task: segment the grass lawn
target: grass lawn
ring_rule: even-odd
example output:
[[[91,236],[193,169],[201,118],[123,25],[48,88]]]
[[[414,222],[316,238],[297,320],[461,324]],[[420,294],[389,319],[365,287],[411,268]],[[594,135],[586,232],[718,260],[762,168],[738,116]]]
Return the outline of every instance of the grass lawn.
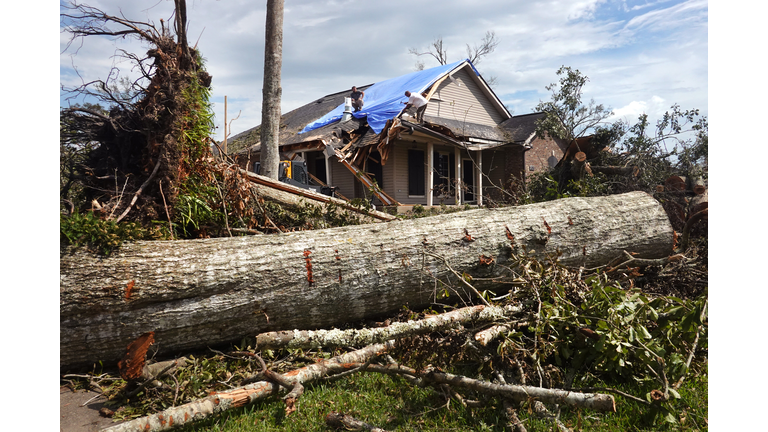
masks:
[[[348,414],[371,425],[391,431],[506,431],[507,420],[499,399],[491,399],[481,408],[465,408],[457,399],[451,399],[449,405],[441,393],[431,388],[414,387],[402,379],[371,373],[362,373],[331,382],[318,383],[308,387],[300,400],[298,410],[286,417],[282,401],[277,397],[204,421],[181,430],[189,432],[200,431],[326,431],[333,430],[325,425],[325,416],[332,411]],[[707,431],[708,408],[707,403],[708,376],[705,368],[701,375],[689,378],[680,389],[680,399],[674,402],[671,415],[678,423],[666,424],[659,415],[650,424],[647,419],[648,407],[615,394],[617,413],[604,413],[563,407],[560,420],[573,430],[594,431]],[[530,411],[528,403],[518,409],[518,416],[529,432],[558,430],[552,423],[538,418]],[[642,398],[646,390],[637,386],[615,385],[614,388]]]

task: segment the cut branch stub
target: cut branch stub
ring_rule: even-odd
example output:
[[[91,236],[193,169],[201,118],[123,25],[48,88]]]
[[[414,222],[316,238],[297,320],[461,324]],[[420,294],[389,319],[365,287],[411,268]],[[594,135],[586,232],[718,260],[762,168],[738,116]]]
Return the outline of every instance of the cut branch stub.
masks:
[[[154,343],[154,332],[146,332],[128,345],[126,354],[118,363],[119,371],[122,378],[126,380],[135,380],[141,377],[145,361],[148,348]]]
[[[686,177],[680,176],[670,176],[665,182],[665,189],[668,191],[685,191],[687,188],[687,181]]]

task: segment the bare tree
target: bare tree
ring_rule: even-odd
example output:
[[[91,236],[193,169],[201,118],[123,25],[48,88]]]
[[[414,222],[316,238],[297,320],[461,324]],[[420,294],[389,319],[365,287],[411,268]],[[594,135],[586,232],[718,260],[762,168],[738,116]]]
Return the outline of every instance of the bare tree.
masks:
[[[280,80],[282,59],[282,38],[284,0],[267,0],[265,40],[265,54],[261,136],[261,174],[277,180],[279,165],[279,131],[281,112],[280,108],[281,92]]]
[[[415,48],[410,48],[409,53],[420,57],[424,55],[428,55],[432,57],[437,60],[440,65],[444,65],[448,63],[447,51],[443,47],[443,42],[442,37],[438,37],[432,42],[430,47],[428,48],[426,52],[419,52],[419,50]],[[424,63],[417,59],[416,68],[418,70],[424,70]]]
[[[476,43],[473,47],[466,43],[467,57],[476,67],[484,57],[494,52],[499,43],[494,30],[488,30],[478,46]],[[423,70],[426,64],[418,58],[425,55],[433,57],[441,66],[449,63],[447,51],[444,47],[443,38],[438,36],[431,44],[424,53],[416,48],[409,48],[409,53],[418,57],[415,66],[415,70]],[[484,77],[489,86],[493,87],[497,82],[497,78],[494,76],[490,77]]]
[[[494,30],[489,30],[484,37],[479,45],[475,44],[472,48],[468,43],[466,46],[467,57],[472,63],[476,65],[480,63],[482,58],[490,54],[495,50],[499,43]],[[448,58],[447,51],[444,47],[442,37],[438,37],[431,43],[426,52],[421,52],[415,48],[410,48],[409,53],[419,57],[426,55],[433,57],[440,65],[444,65],[448,63]],[[417,59],[417,69],[422,71],[424,64]]]
[[[479,46],[475,45],[471,48],[468,43],[466,46],[467,55],[471,62],[476,66],[480,63],[481,59],[495,50],[499,43],[493,30],[486,31],[486,33]]]

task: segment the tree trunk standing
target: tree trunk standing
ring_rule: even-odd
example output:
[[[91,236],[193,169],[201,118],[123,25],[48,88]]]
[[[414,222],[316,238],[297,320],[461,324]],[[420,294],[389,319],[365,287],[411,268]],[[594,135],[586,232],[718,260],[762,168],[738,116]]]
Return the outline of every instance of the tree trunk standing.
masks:
[[[278,176],[279,162],[279,132],[281,112],[280,104],[281,98],[281,76],[284,0],[268,0],[266,14],[265,47],[261,135],[261,170],[260,174],[276,180]]]
[[[114,364],[125,352],[126,346],[141,334],[154,330],[157,350],[162,354],[232,342],[267,331],[326,328],[397,310],[405,304],[415,308],[429,304],[450,285],[466,300],[471,292],[463,286],[455,274],[485,277],[507,274],[499,265],[508,262],[512,248],[519,253],[523,244],[530,254],[540,257],[561,253],[560,260],[564,265],[593,267],[606,264],[625,251],[637,253],[637,258],[662,258],[672,252],[673,232],[662,206],[648,194],[636,192],[626,194],[591,198],[572,198],[517,207],[475,210],[411,220],[289,233],[284,235],[172,241],[137,242],[124,245],[107,258],[79,252],[60,256],[60,364],[61,368],[88,367],[100,360]],[[477,289],[502,289],[477,283]]]

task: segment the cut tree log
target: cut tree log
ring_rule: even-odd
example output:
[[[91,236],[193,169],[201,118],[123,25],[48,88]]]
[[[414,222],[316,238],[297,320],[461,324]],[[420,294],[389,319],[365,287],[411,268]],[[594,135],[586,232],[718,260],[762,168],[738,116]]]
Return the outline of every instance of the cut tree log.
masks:
[[[671,191],[669,192],[678,191],[684,191],[688,189],[686,177],[673,175],[665,180],[665,187],[666,191]]]
[[[708,208],[708,191],[705,189],[702,193],[694,196],[690,201],[689,205],[688,218],[689,218],[703,210]]]
[[[693,192],[698,195],[705,193],[707,189],[705,182],[702,176],[698,176],[692,177],[691,182]]]
[[[468,298],[473,295],[455,276],[465,274],[479,278],[472,282],[477,289],[501,289],[490,280],[499,275],[510,258],[526,249],[530,255],[544,259],[558,255],[562,265],[596,267],[607,263],[627,250],[640,258],[662,258],[672,253],[674,232],[661,205],[647,193],[634,193],[592,198],[571,198],[517,207],[475,210],[404,221],[344,227],[267,236],[127,243],[107,257],[80,250],[63,250],[60,259],[60,365],[61,369],[89,368],[101,360],[106,365],[115,364],[125,352],[125,347],[140,335],[153,330],[158,356],[234,342],[268,331],[327,328],[395,311],[406,305],[413,308],[430,305],[448,284]]]
[[[579,151],[574,155],[571,168],[571,172],[573,176],[577,179],[581,179],[585,174],[591,176],[592,176],[592,173],[590,165],[587,161],[587,155],[583,152]]]

